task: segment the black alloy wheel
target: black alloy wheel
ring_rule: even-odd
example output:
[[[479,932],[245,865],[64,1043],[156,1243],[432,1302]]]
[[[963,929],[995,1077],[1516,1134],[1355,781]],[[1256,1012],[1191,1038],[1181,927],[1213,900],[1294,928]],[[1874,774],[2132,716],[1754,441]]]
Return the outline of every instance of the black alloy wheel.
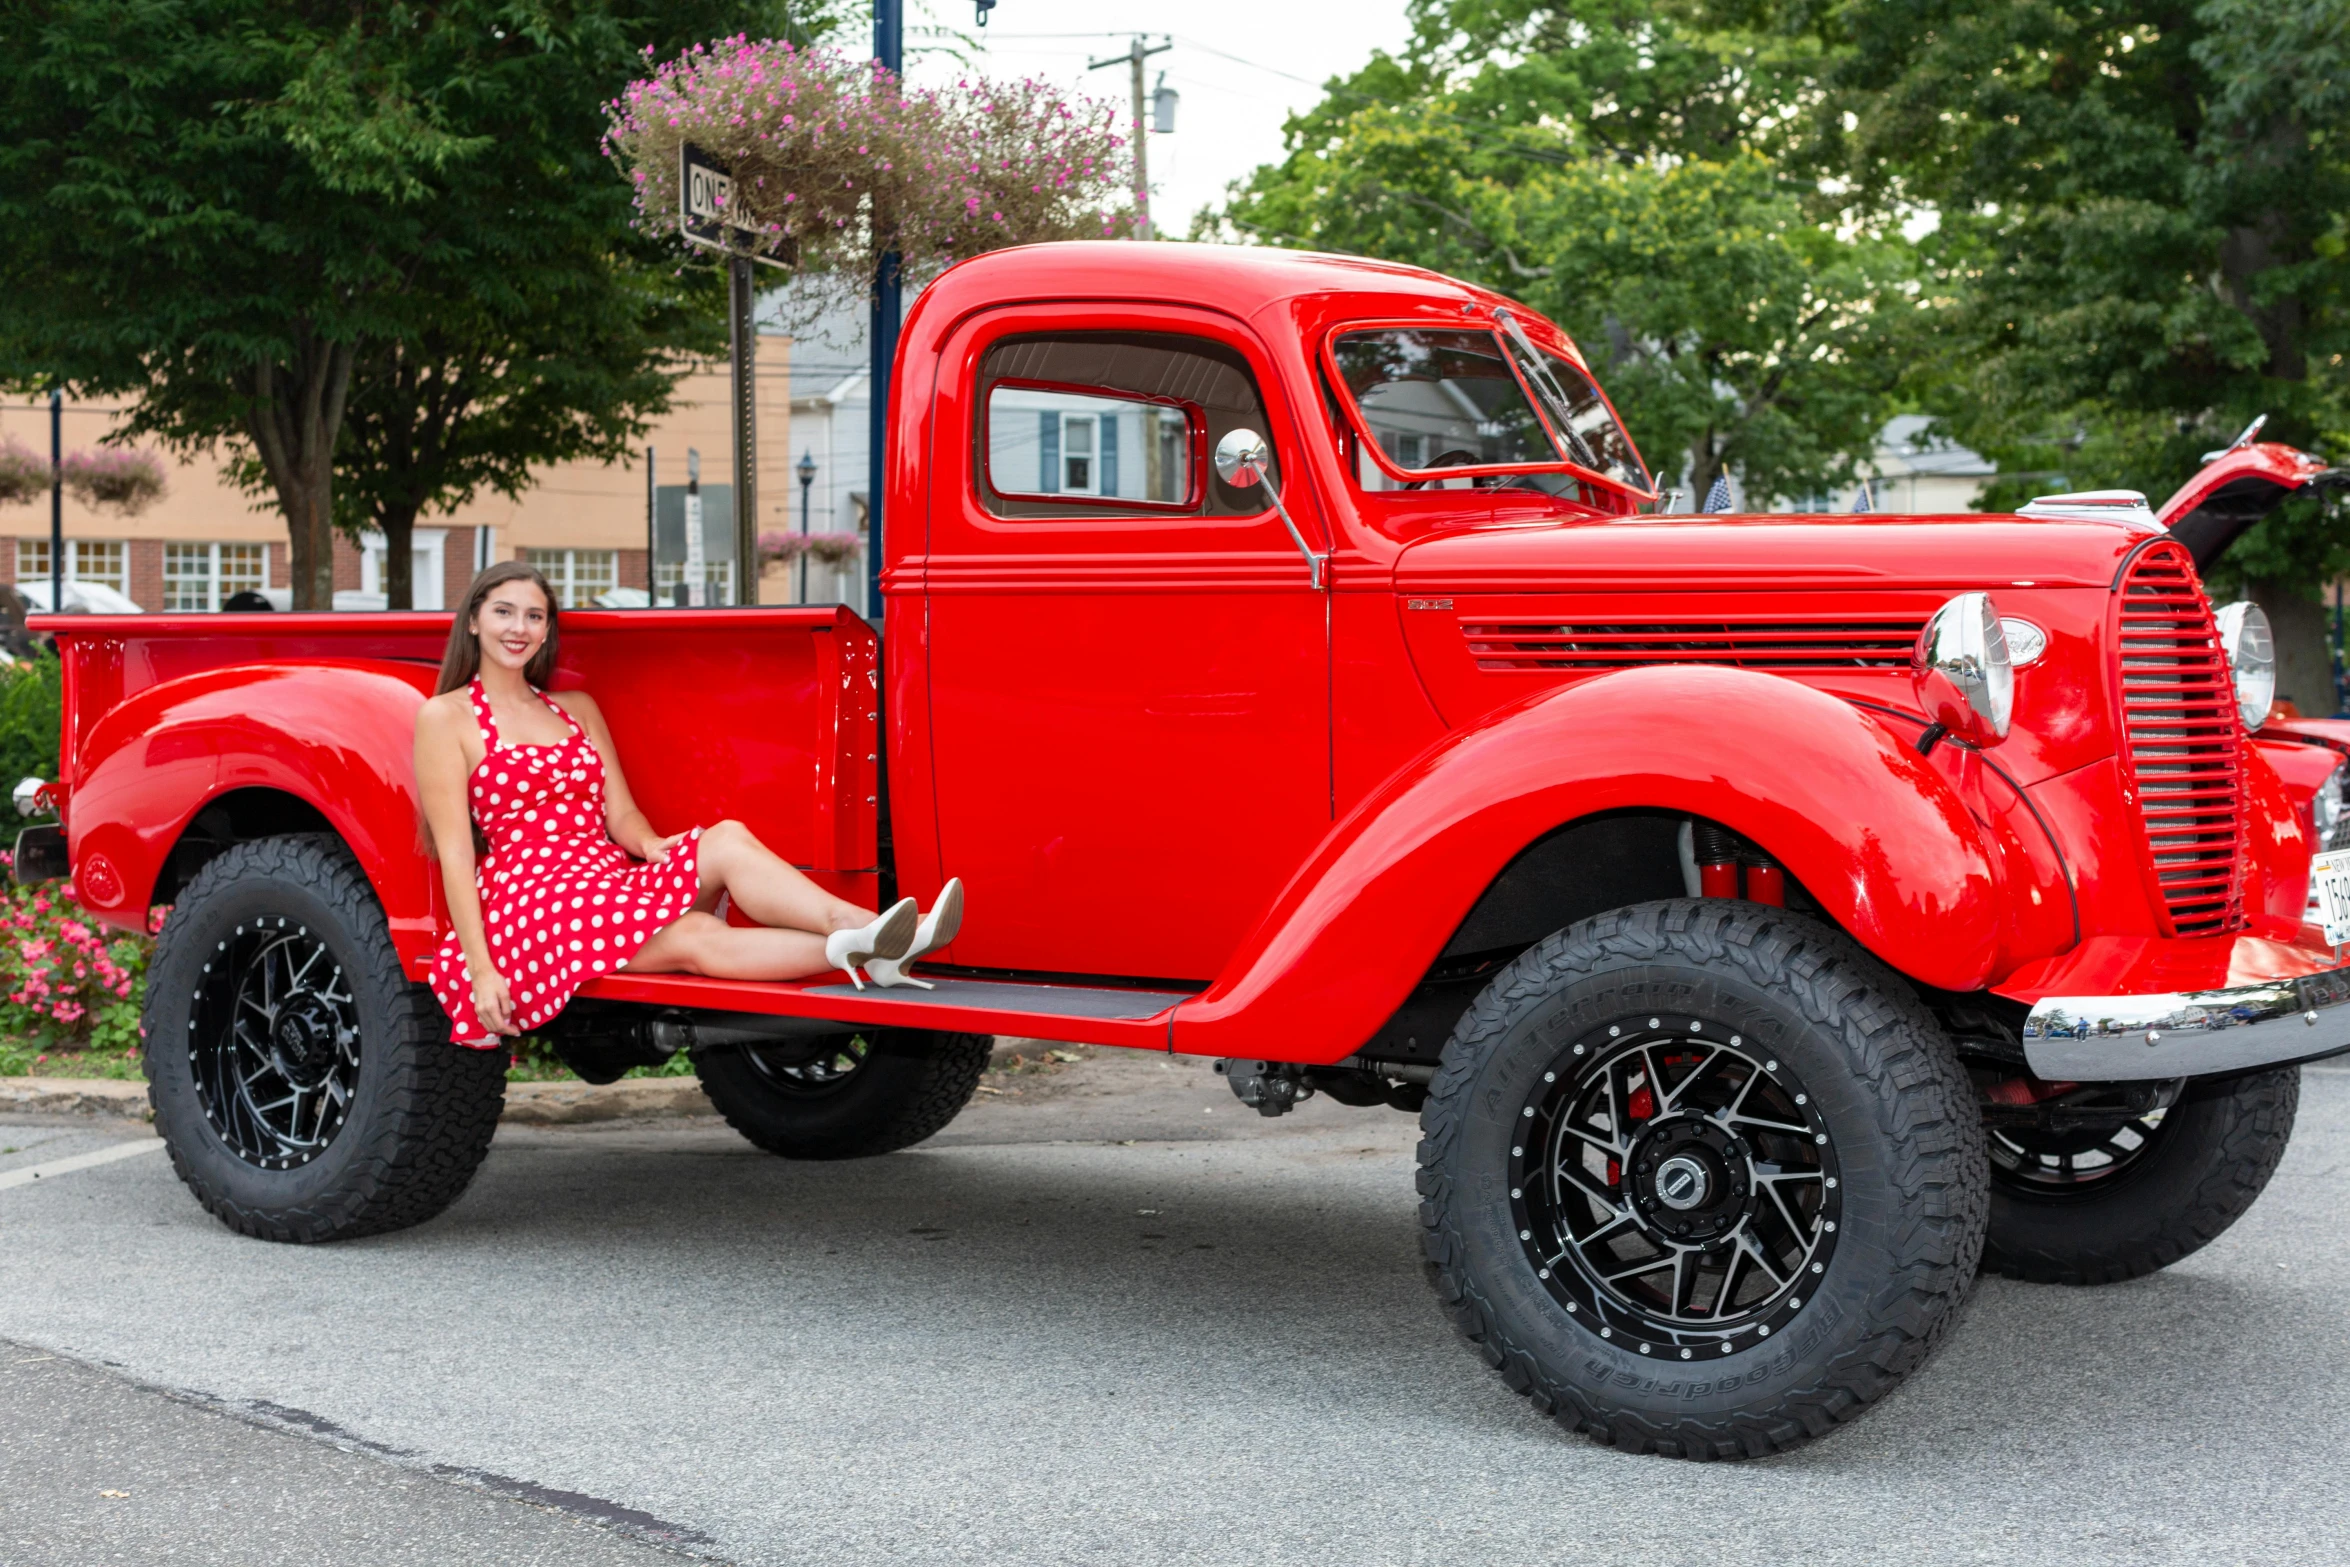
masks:
[[[744,1046],[741,1051],[744,1062],[762,1082],[780,1094],[810,1096],[838,1091],[865,1066],[871,1047],[863,1034],[825,1041],[813,1055],[803,1048]]]
[[[1790,1327],[1833,1255],[1841,1196],[1831,1134],[1791,1068],[1720,1021],[1661,1013],[1612,1021],[1564,1049],[1521,1111],[1527,1136],[1512,1148],[1512,1191],[1528,1258],[1565,1310],[1637,1352],[1684,1360],[1731,1353]]]
[[[506,1052],[463,1049],[451,1043],[447,1018],[427,987],[408,979],[373,888],[343,843],[324,835],[288,835],[233,845],[202,866],[182,891],[163,927],[150,965],[143,1021],[151,1105],[177,1174],[206,1209],[239,1233],[277,1241],[315,1242],[396,1230],[431,1218],[458,1198],[486,1153],[503,1104]]]
[[[1987,1131],[1994,1189],[2011,1189],[2045,1199],[2088,1194],[2101,1183],[2116,1181],[2153,1153],[2168,1124],[2169,1108],[2155,1108],[2111,1126],[2092,1126],[2060,1130],[1992,1125]]]
[[[705,1092],[726,1121],[757,1147],[786,1158],[823,1160],[868,1157],[911,1146],[940,1130],[968,1104],[990,1059],[993,1041],[989,1035],[875,1028],[813,1041],[780,1041],[770,1046],[721,1046],[696,1051],[693,1062]]]
[[[2250,1208],[2272,1177],[2290,1140],[2298,1106],[2299,1068],[2289,1067],[2227,1078],[2187,1080],[2172,1105],[2103,1127],[2061,1131],[2008,1127],[1990,1128],[1991,1173],[1989,1223],[1982,1264],[1989,1271],[2032,1282],[2089,1285],[2123,1281],[2167,1267],[2217,1238]]]
[[[1427,1273],[1457,1328],[1507,1384],[1564,1425],[1626,1449],[1701,1459],[1750,1457],[1788,1449],[1853,1418],[1920,1366],[1953,1324],[1977,1270],[1990,1192],[1980,1112],[1954,1045],[1904,981],[1841,932],[1813,917],[1719,898],[1642,903],[1589,918],[1534,945],[1498,972],[1452,1033],[1422,1113],[1418,1179]]]
[[[188,1034],[191,1071],[206,1118],[226,1148],[248,1164],[272,1171],[308,1163],[323,1152],[346,1123],[359,1079],[361,1023],[350,983],[322,937],[282,915],[240,923],[217,943],[191,998]]]

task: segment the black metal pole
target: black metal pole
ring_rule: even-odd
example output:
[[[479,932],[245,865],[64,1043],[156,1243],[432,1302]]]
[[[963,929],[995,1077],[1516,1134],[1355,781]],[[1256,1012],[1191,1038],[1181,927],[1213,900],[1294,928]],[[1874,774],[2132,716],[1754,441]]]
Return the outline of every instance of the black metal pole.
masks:
[[[758,602],[756,404],[753,263],[747,255],[736,254],[729,258],[730,273],[735,489],[735,601],[739,606]]]
[[[645,450],[647,465],[647,586],[648,606],[658,607],[657,566],[657,509],[656,448],[649,445]]]
[[[867,574],[867,618],[879,629],[883,619],[881,589],[891,374],[901,318],[900,256],[894,250],[881,256],[874,285],[871,330],[872,365],[870,390]],[[892,73],[902,72],[903,0],[874,0],[875,59]]]
[[[51,613],[61,612],[63,608],[62,595],[64,576],[64,540],[62,518],[62,391],[54,387],[50,397],[52,476],[51,543]]]

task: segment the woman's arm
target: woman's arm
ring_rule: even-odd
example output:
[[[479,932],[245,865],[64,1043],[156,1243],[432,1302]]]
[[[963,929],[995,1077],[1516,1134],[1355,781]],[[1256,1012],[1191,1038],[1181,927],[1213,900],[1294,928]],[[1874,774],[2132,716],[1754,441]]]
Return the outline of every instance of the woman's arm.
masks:
[[[472,978],[476,1012],[484,1026],[499,1034],[513,1034],[511,992],[491,959],[476,879],[472,824],[465,792],[468,772],[462,727],[467,716],[437,699],[422,707],[417,721],[414,762],[421,804],[439,862],[448,908]]]
[[[553,698],[580,722],[602,761],[605,774],[605,815],[608,837],[630,854],[648,861],[660,858],[683,834],[666,837],[658,834],[633,800],[613,742],[599,707],[585,691],[557,692]]]

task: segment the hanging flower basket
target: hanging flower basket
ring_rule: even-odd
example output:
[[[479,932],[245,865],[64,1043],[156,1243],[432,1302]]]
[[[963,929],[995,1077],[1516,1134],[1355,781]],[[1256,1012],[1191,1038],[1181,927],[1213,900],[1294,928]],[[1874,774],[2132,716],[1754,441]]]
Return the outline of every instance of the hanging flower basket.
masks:
[[[52,467],[45,457],[12,437],[0,444],[0,505],[28,504],[48,492],[52,485]]]
[[[152,452],[103,447],[92,450],[67,454],[61,465],[62,483],[76,498],[94,509],[114,511],[123,516],[136,516],[165,493],[165,469],[160,459]]]
[[[762,565],[779,561],[787,564],[803,558],[821,566],[837,569],[854,563],[861,555],[863,544],[861,536],[853,532],[831,532],[800,534],[777,531],[759,535],[758,548]]]
[[[736,214],[752,249],[807,274],[831,274],[864,288],[881,253],[894,251],[918,278],[985,250],[1050,240],[1117,237],[1131,228],[1115,110],[1032,81],[1009,85],[968,78],[949,90],[911,89],[877,63],[834,51],[738,37],[690,50],[631,85],[609,105],[605,151],[629,172],[641,224],[663,234],[678,230],[680,148],[689,143],[731,170]]]

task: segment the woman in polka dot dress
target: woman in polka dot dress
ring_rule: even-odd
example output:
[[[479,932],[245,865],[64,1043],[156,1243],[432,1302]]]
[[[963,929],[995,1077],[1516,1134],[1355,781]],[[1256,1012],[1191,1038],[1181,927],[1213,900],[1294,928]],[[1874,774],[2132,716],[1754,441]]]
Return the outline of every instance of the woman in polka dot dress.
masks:
[[[417,724],[416,766],[424,815],[441,867],[453,927],[436,956],[430,981],[460,1044],[484,1049],[548,1023],[585,981],[608,972],[688,972],[730,979],[784,980],[840,969],[883,984],[922,984],[903,973],[914,958],[952,939],[961,917],[961,884],[951,880],[927,917],[907,898],[882,915],[824,893],[733,820],[660,836],[633,802],[598,706],[585,692],[545,693],[557,652],[557,609],[541,575],[527,564],[506,561],[480,574],[455,620],[436,695],[422,707]],[[760,928],[732,926],[715,911],[723,894]]]

